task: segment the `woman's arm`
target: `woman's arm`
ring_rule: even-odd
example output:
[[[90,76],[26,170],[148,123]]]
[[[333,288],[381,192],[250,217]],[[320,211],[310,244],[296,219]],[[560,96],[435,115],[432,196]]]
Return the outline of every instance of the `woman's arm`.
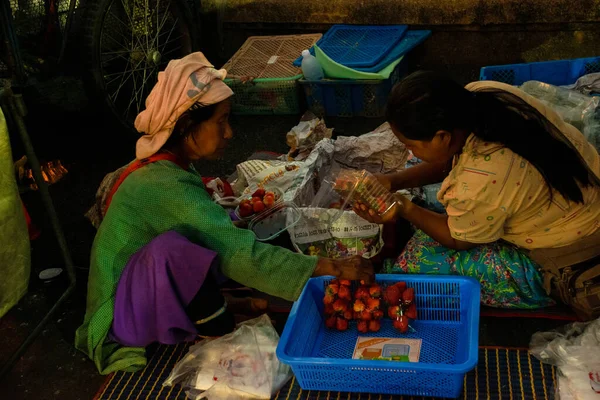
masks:
[[[451,169],[451,165],[437,164],[427,163],[423,162],[423,163],[396,173],[384,175],[379,175],[378,177],[387,189],[394,192],[399,190],[422,186],[442,182],[447,176]]]

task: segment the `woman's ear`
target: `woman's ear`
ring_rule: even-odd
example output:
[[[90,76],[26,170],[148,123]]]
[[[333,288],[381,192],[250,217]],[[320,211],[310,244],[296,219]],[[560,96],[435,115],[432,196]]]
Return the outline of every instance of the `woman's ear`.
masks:
[[[450,147],[452,140],[452,133],[448,131],[444,130],[441,130],[437,131],[434,138],[438,143],[438,144],[442,145],[446,147]]]

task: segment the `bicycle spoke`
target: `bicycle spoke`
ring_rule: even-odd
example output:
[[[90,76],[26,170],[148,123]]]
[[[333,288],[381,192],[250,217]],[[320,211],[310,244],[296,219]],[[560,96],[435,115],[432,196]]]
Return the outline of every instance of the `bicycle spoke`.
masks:
[[[142,63],[143,59],[138,62],[138,63],[130,72],[127,78],[122,78],[122,79],[119,86],[117,90],[114,94],[114,98],[113,103],[116,99],[121,89],[124,85],[134,73],[133,69],[134,70],[137,69],[140,65]],[[124,72],[123,77],[124,77],[126,72]]]
[[[178,19],[176,19],[168,35],[166,41],[165,39],[165,43],[162,48],[164,52],[164,50],[169,42],[171,36],[174,30],[177,25]],[[157,39],[157,48],[159,47],[159,43]]]

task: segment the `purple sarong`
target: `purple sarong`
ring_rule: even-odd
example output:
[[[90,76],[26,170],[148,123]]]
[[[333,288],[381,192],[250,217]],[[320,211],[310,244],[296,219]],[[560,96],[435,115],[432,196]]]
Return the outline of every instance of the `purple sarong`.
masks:
[[[173,231],[169,231],[158,236],[132,256],[124,269],[117,288],[115,300],[114,317],[111,333],[113,339],[124,346],[135,347],[144,347],[152,343],[172,344],[194,340],[198,332],[186,312],[186,308],[201,287],[217,255],[214,251],[203,248],[191,242],[183,236]]]

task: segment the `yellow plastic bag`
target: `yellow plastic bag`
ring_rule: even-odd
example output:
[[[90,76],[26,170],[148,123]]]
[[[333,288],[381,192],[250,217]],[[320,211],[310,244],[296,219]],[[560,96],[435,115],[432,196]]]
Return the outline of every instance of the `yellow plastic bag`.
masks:
[[[21,298],[27,291],[30,273],[30,246],[26,222],[16,182],[7,124],[1,108],[0,110],[0,277],[0,317],[7,313]]]

